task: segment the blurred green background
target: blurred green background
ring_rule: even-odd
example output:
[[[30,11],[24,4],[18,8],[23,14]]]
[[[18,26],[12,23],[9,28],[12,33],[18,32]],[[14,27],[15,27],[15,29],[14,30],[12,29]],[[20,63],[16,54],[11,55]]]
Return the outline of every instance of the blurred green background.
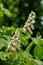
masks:
[[[43,0],[0,0],[0,27],[3,26],[14,26],[15,28],[19,27],[23,27],[24,23],[25,23],[30,12],[33,11],[36,13],[36,23],[34,24],[35,28],[34,32],[33,30],[34,34],[35,37],[35,34],[39,34],[40,35],[41,34],[43,38]]]

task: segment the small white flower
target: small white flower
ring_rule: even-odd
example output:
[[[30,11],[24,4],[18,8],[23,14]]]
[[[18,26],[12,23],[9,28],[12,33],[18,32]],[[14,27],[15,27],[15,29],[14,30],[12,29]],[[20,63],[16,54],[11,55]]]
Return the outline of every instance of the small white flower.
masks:
[[[10,41],[8,45],[12,44],[11,43]]]
[[[7,50],[11,50],[12,48],[12,46],[8,45]]]
[[[33,33],[30,28],[29,31],[32,35]]]
[[[34,18],[31,23],[34,24],[35,22]]]
[[[24,27],[23,30],[25,33],[27,31]]]
[[[12,51],[16,51],[16,50],[13,46],[11,49]]]
[[[28,24],[24,25],[24,28],[28,27],[27,26],[27,25]]]
[[[31,27],[34,31],[34,26],[32,25],[31,26]]]
[[[13,43],[13,40],[11,40],[11,43]]]
[[[14,37],[14,35],[12,38],[13,41]]]
[[[10,45],[14,47],[15,46],[15,42]]]
[[[19,43],[22,41],[18,40],[18,44]]]
[[[19,34],[18,36],[17,34],[17,38],[20,38]]]
[[[35,12],[31,11],[31,13],[30,13],[28,18],[33,17],[31,18],[36,18],[36,16]]]
[[[27,22],[25,22],[25,25],[29,23]]]

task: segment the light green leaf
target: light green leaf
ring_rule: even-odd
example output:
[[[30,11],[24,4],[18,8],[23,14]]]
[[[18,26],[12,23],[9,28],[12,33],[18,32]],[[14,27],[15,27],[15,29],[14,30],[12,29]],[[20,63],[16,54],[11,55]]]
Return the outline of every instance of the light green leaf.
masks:
[[[22,45],[26,46],[28,44],[28,40],[24,37],[22,40]]]
[[[43,65],[43,63],[41,61],[33,59],[32,59],[25,64],[26,65]]]
[[[31,48],[33,44],[33,42],[29,43],[29,44],[26,49],[26,51],[30,52]]]
[[[26,39],[26,35],[25,35],[21,33],[20,36],[21,34],[21,41],[22,45],[26,46],[28,43],[28,39]]]
[[[36,45],[39,44],[37,45],[42,45],[43,47],[43,39],[39,37],[37,38],[32,38],[32,40]]]
[[[24,52],[19,52],[18,56],[19,54],[19,58],[21,58],[23,60],[27,61],[32,59],[34,57],[27,51],[22,51]]]
[[[8,44],[11,38],[10,36],[2,35],[0,35],[0,49],[4,48],[2,47],[7,47]]]
[[[0,55],[1,60],[2,59],[7,57],[12,53],[10,52],[2,52],[1,50]]]
[[[0,18],[4,17],[3,16],[3,12],[1,8],[0,9]]]
[[[34,57],[37,59],[42,60],[43,58],[43,46],[37,45],[34,50]]]
[[[9,17],[13,16],[12,15],[9,11],[8,9],[3,8],[3,13]]]

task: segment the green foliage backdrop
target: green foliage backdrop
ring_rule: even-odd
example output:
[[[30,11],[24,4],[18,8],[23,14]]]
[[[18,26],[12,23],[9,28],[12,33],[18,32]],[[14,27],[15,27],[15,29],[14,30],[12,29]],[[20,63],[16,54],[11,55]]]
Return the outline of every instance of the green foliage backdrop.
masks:
[[[0,65],[43,65],[43,4],[40,2],[43,0],[0,0]],[[23,27],[26,21],[28,16],[31,11],[34,11],[36,14],[36,23],[34,25],[35,28],[33,32],[33,35],[32,35],[28,32],[24,33],[26,32],[24,32],[22,27]],[[11,51],[13,50],[7,51],[6,49],[8,46],[10,41],[12,44],[12,40],[14,40],[14,36],[16,40],[15,33],[16,28],[20,34],[20,37],[19,42],[21,39],[21,41],[20,45],[17,44],[16,43],[16,47],[13,47],[17,50],[15,51]],[[18,47],[20,46],[20,50],[18,50]]]

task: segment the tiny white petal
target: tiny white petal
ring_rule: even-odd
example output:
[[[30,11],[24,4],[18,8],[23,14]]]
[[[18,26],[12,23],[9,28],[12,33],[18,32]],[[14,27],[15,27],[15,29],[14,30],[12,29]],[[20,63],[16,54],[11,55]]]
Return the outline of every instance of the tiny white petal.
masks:
[[[14,35],[12,38],[13,41],[14,37]]]
[[[31,26],[31,27],[34,31],[34,26],[32,25]]]
[[[24,27],[23,30],[24,31],[26,32],[26,29]]]

